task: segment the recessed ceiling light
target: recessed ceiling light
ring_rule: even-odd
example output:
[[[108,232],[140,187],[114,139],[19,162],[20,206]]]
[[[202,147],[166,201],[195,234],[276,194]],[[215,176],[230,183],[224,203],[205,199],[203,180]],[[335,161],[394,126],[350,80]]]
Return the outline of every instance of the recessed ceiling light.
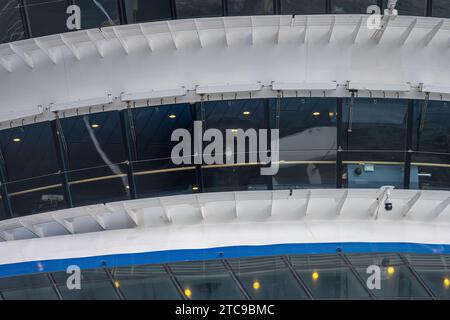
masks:
[[[261,286],[259,281],[255,280],[253,283],[253,289],[255,290],[259,290]]]
[[[315,116],[319,116],[320,114],[320,112],[316,111],[317,112],[313,112],[314,117]]]
[[[13,138],[13,142],[21,142],[21,138]]]
[[[312,274],[312,278],[314,281],[318,280],[319,276],[319,273],[317,272],[313,272]]]
[[[250,111],[244,111],[243,114],[245,116],[249,116],[250,115]]]
[[[176,115],[174,114],[170,114],[169,117],[171,119],[175,119],[176,117]]]
[[[92,124],[91,127],[94,128],[98,128],[101,126],[98,124]]]

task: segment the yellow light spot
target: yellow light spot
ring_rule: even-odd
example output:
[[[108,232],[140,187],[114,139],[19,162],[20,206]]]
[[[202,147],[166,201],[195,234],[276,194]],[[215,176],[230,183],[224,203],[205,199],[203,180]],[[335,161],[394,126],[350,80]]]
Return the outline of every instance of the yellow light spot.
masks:
[[[387,273],[390,277],[391,276],[395,273],[395,268],[393,266],[389,266],[387,269]]]
[[[238,131],[238,129],[231,129],[232,134],[233,133],[237,133]]]
[[[448,289],[450,286],[450,279],[447,277],[445,277],[443,283],[445,288]]]
[[[13,142],[20,142],[21,140],[21,138],[13,138]]]
[[[175,119],[176,117],[176,115],[174,114],[170,114],[169,117],[171,119]]]
[[[249,116],[250,115],[250,111],[244,111],[243,114],[245,116]]]
[[[255,280],[253,283],[253,289],[255,290],[259,290],[261,286],[259,281]]]
[[[115,280],[114,283],[115,288],[119,288],[120,286],[120,284],[118,280]]]
[[[335,114],[333,112],[329,112],[329,116],[331,117]]]
[[[312,278],[314,281],[318,280],[319,276],[319,273],[317,272],[313,272],[312,274]]]
[[[94,128],[98,128],[101,126],[98,124],[92,124],[91,127]]]
[[[316,112],[318,111],[314,112],[313,113],[314,116],[319,116],[320,114],[320,112]]]
[[[194,191],[198,191],[199,187],[198,189],[198,186],[193,186],[192,189]]]
[[[185,296],[188,298],[190,298],[192,295],[192,291],[188,288],[187,287],[184,291]]]

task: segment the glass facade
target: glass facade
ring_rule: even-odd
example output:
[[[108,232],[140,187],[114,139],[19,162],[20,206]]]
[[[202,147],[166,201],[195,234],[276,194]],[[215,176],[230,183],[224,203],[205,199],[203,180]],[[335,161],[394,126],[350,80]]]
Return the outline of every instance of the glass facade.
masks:
[[[81,10],[81,29],[97,28],[121,24],[178,19],[221,16],[288,14],[296,15],[311,14],[366,14],[368,5],[380,5],[382,10],[386,7],[387,0],[243,0],[95,0],[56,0],[52,1],[42,0],[0,0],[0,43],[11,42],[30,37],[35,37],[71,31],[67,29],[66,21],[70,16],[66,11],[69,5],[79,5]],[[396,3],[400,15],[432,16],[450,18],[450,7],[447,0],[403,0]]]
[[[135,108],[128,110],[103,112],[65,118],[7,129],[0,131],[0,179],[4,182],[1,187],[0,219],[21,216],[71,207],[130,199],[202,192],[326,188],[378,188],[385,185],[392,185],[399,189],[450,190],[450,134],[448,102],[393,99],[286,98],[216,101],[192,104],[177,104]],[[260,154],[268,155],[271,151],[270,134],[279,129],[279,170],[273,175],[262,175],[261,170],[271,165]],[[211,154],[211,160],[204,157],[201,162],[196,162],[194,143],[195,123],[201,123],[200,134],[205,133],[201,148],[204,154]],[[244,133],[243,150],[238,148],[239,130]],[[210,133],[215,130],[221,134],[220,142]],[[172,151],[181,145],[187,147],[177,151],[172,159]],[[188,137],[172,135],[180,130]],[[250,149],[250,143],[256,143],[256,150]],[[261,138],[267,134],[266,144]],[[184,160],[175,164],[173,159]]]
[[[7,300],[60,299],[114,300],[118,299],[143,300],[179,300],[183,299],[190,300],[202,299],[207,300],[240,300],[244,299],[259,300],[272,300],[285,299],[294,300],[317,299],[450,299],[449,256],[434,254],[364,253],[333,254],[294,255],[179,262],[163,264],[141,265],[134,265],[119,267],[81,270],[81,289],[69,289],[66,284],[70,274],[63,272],[44,272],[36,274],[0,278],[0,296]]]

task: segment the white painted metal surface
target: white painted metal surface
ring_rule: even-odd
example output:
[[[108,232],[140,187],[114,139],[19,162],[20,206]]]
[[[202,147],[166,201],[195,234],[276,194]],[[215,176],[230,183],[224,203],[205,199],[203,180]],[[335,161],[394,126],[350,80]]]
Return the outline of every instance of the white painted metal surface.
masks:
[[[112,104],[86,106],[61,112],[60,117],[97,111],[126,108],[126,104],[121,97],[123,93],[144,93],[168,90],[172,88],[185,88],[186,95],[137,95],[132,106],[138,106],[200,101],[202,91],[207,100],[222,99],[275,97],[281,89],[283,96],[349,96],[348,83],[365,84],[357,96],[425,99],[426,92],[421,89],[429,87],[430,99],[450,100],[449,53],[450,20],[437,18],[400,16],[390,19],[383,33],[366,28],[367,15],[315,15],[311,16],[268,16],[212,18],[166,21],[87,30],[0,45],[0,129],[54,118],[50,105],[66,105],[78,101],[88,101],[94,97],[112,97]],[[335,90],[327,86],[325,91],[310,85],[303,88],[273,88],[272,83],[336,83]],[[242,91],[228,87],[220,91],[220,86],[237,83],[260,84],[261,90],[253,92],[249,88]],[[197,90],[216,86],[214,90]]]
[[[450,244],[450,192],[438,191],[391,190],[392,211],[385,211],[381,189],[345,189],[325,190],[308,190],[294,190],[290,196],[290,190],[210,193],[144,199],[69,209],[19,218],[0,222],[0,234],[4,241],[0,243],[0,264],[29,261],[93,256],[122,253],[132,253],[179,249],[189,249],[241,245],[258,245],[284,243],[365,242],[404,242],[434,244]]]

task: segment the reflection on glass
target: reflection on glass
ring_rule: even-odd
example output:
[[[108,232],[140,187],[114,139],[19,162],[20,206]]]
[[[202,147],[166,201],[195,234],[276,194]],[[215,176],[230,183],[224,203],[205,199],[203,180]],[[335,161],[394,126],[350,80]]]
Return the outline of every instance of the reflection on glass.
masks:
[[[3,296],[7,300],[56,300],[57,298],[56,292],[54,291],[46,274],[34,274],[30,275],[5,278],[0,278],[0,290]]]
[[[228,260],[228,262],[246,290],[252,299],[258,300],[267,299],[307,299],[306,295],[287,266],[280,257],[264,257],[266,258],[244,259],[238,259]]]
[[[336,99],[330,98],[289,98],[280,100],[279,111],[279,128],[280,168],[277,174],[273,176],[273,188],[298,188],[315,186],[324,187],[335,187],[336,182],[335,175],[336,151],[337,147],[336,140]],[[271,129],[277,129],[277,100],[272,98],[270,107],[271,117]]]
[[[178,144],[178,141],[171,141],[171,136],[174,131],[178,129],[188,130],[193,138],[192,128],[193,122],[190,105],[186,104],[177,104],[158,107],[149,107],[133,109],[134,136],[136,137],[136,154],[137,160],[134,165],[137,192],[140,197],[172,194],[179,193],[193,193],[193,187],[198,186],[198,184],[195,173],[195,167],[193,163],[176,165],[172,162],[171,153],[174,146]]]
[[[187,18],[200,17],[217,16],[221,16],[223,12],[222,9],[222,0],[175,0],[176,10],[176,15],[178,19]]]
[[[404,152],[381,152],[344,152],[343,161],[344,170],[342,174],[342,182],[344,187],[353,188],[378,188],[385,185],[390,185],[402,189],[404,181]],[[410,180],[417,185],[417,178]]]
[[[381,99],[368,99],[363,98],[354,100],[353,108],[351,113],[351,99],[345,99],[343,103],[343,121],[344,149],[353,150],[404,150],[406,139],[407,100]]]
[[[248,15],[269,14],[274,14],[273,4],[273,0],[228,0],[228,11],[229,15]]]
[[[396,9],[398,10],[398,14],[400,15],[417,16],[426,16],[427,0],[402,0],[397,2]],[[383,6],[386,7],[387,5],[387,0],[383,0]]]
[[[193,261],[185,263],[176,263],[169,265],[181,286],[185,296],[189,299],[194,300],[200,299],[205,300],[232,299],[243,299],[243,296],[227,271],[221,261]]]
[[[67,7],[69,6],[67,1],[63,0],[50,1],[46,0],[23,0],[26,8],[27,16],[29,21],[32,37],[38,37],[52,34],[68,32],[66,22],[68,16],[66,13]]]
[[[281,0],[281,14],[300,14],[298,15],[306,14],[326,14],[326,0],[313,0],[315,1],[307,0]]]
[[[81,288],[76,290],[69,290],[67,286],[67,280],[70,275],[65,272],[57,272],[52,274],[62,296],[66,300],[117,300],[118,297],[112,284],[104,269],[90,269],[88,270],[81,270]]]
[[[290,261],[296,271],[301,277],[311,292],[314,298],[319,299],[356,299],[369,298],[369,295],[362,285],[340,257],[336,255],[317,255],[303,256],[299,255],[290,257]]]
[[[143,265],[139,266],[122,267],[113,269],[112,273],[121,290],[127,299],[136,300],[140,299],[149,300],[176,300],[182,298],[175,286],[162,266],[158,265]]]
[[[114,111],[67,118],[61,120],[61,124],[68,149],[69,166],[71,170],[70,175],[70,180],[73,202],[76,205],[82,205],[100,201],[107,201],[109,193],[112,201],[127,198],[129,193],[128,181],[126,174],[126,165],[122,164],[126,160],[122,137],[120,122],[118,112]]]
[[[439,17],[450,18],[450,8],[448,0],[433,0],[432,3],[432,16],[437,17]]]
[[[432,291],[435,296],[440,299],[450,299],[450,257],[442,255],[406,255],[409,261],[422,279],[424,280],[426,284]]]
[[[377,0],[333,0],[334,5],[333,8],[333,13],[340,14],[366,14],[367,12],[367,8],[372,5],[377,5]]]
[[[125,3],[125,7],[127,19],[127,23],[132,23],[152,21],[163,20],[167,20],[171,19],[171,1],[163,0],[126,0]]]
[[[411,187],[415,189],[434,190],[450,190],[450,155],[418,153],[414,153],[412,157],[411,172],[411,184],[413,181],[413,177],[419,181],[417,188]]]
[[[372,265],[380,267],[381,274],[381,280],[380,289],[372,290],[373,294],[377,297],[387,299],[399,299],[422,298],[429,298],[429,296],[425,290],[409,269],[403,262],[397,254],[348,254],[348,258],[363,279],[367,279],[371,275],[367,273],[367,268]]]
[[[120,24],[119,18],[118,5],[117,7],[118,2],[109,0],[73,0],[74,4],[79,6],[81,10],[81,28],[85,29],[106,27],[108,26]]]
[[[8,1],[10,0],[2,0],[0,3],[0,43],[3,43],[17,41],[23,39],[25,35],[20,13],[18,6],[19,5],[17,0]]]

